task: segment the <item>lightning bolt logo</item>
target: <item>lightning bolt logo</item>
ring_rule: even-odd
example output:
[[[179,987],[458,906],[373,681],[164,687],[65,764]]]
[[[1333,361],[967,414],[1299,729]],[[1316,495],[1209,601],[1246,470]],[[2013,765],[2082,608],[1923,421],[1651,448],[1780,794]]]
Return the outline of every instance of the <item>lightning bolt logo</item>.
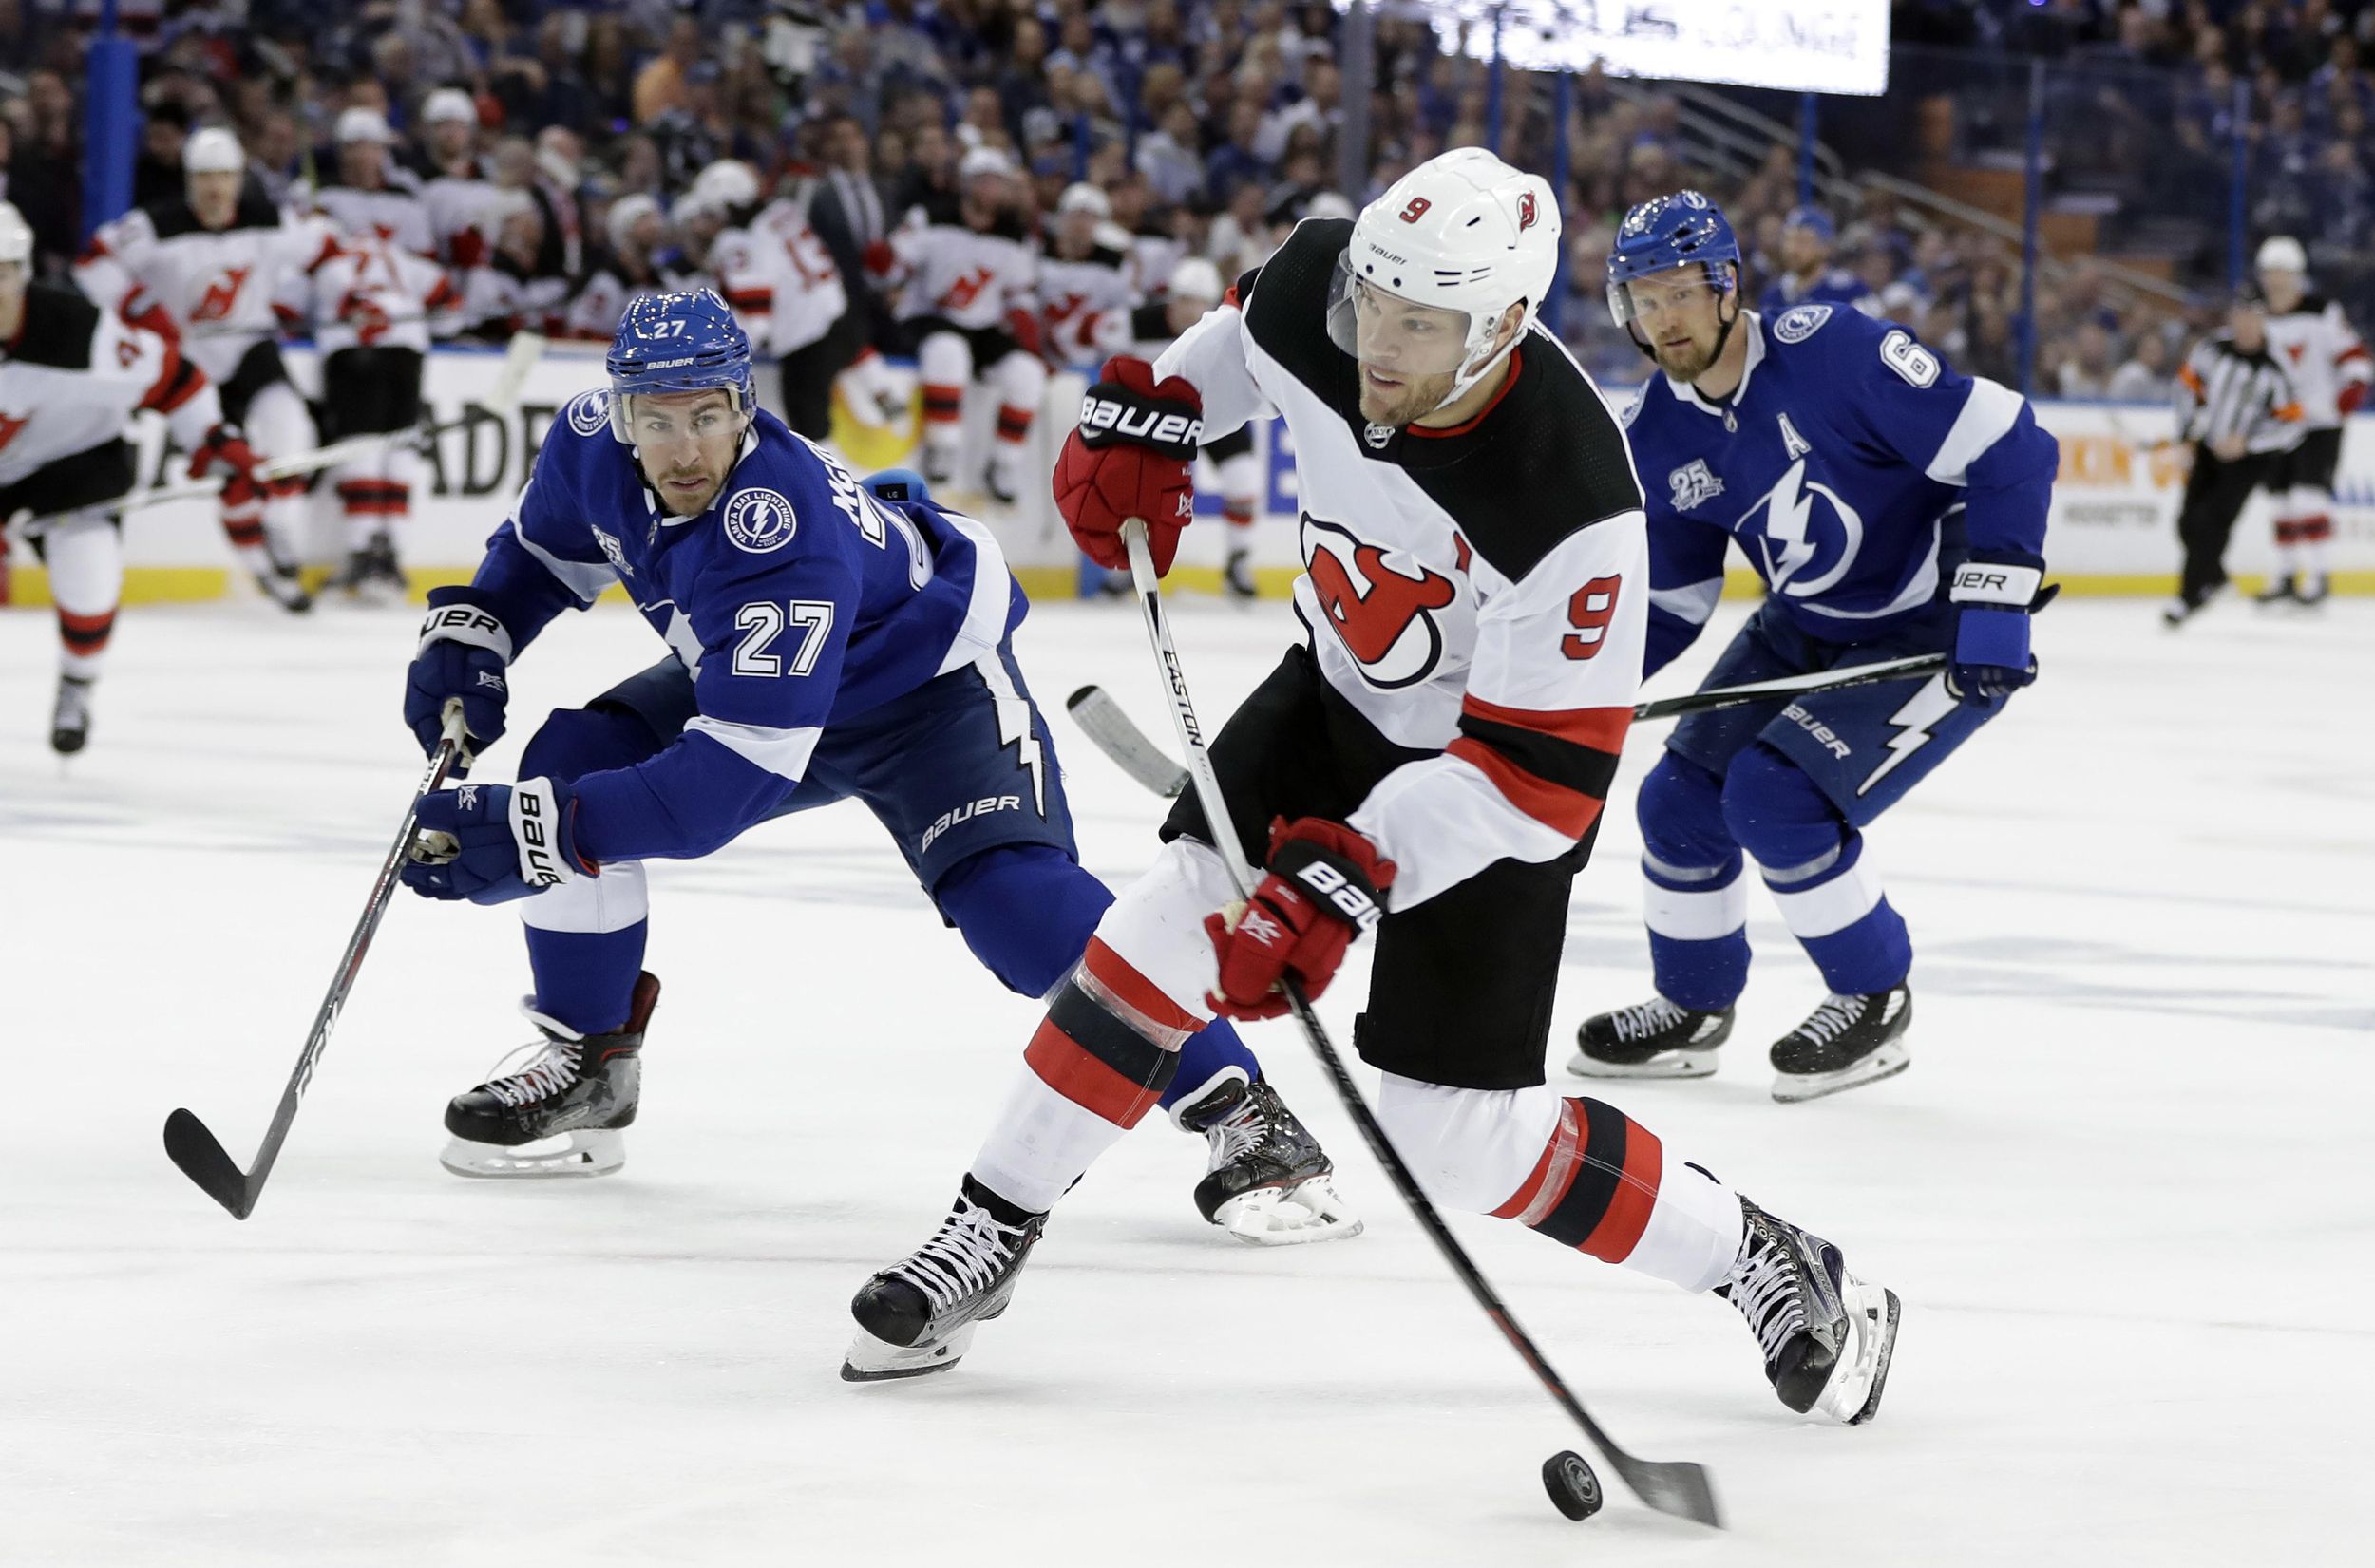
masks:
[[[1944,674],[1934,676],[1892,714],[1889,722],[1898,729],[1884,743],[1890,754],[1857,788],[1859,798],[1873,789],[1881,781],[1936,737],[1929,732],[1933,727],[1956,710],[1959,702],[1948,690]]]
[[[1809,535],[1814,500],[1803,488],[1805,459],[1799,459],[1785,473],[1767,497],[1766,553],[1771,582],[1778,590],[1814,558],[1816,546]],[[1776,541],[1783,545],[1779,557],[1776,560],[1771,548]]]
[[[1045,757],[1031,722],[1032,705],[1019,693],[998,654],[992,651],[975,662],[992,696],[1001,746],[1016,749],[1019,765],[1032,775],[1035,809],[1044,818]]]

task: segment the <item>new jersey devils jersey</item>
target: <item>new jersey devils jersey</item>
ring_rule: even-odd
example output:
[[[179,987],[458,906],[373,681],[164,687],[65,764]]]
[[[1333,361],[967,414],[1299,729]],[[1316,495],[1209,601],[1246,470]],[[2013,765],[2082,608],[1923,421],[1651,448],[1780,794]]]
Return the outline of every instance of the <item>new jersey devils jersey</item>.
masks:
[[[748,227],[728,228],[716,236],[709,261],[723,286],[723,295],[757,348],[781,356],[819,341],[847,311],[847,297],[838,267],[808,223],[804,206],[790,200],[778,200],[762,209]]]
[[[2265,330],[2271,356],[2281,365],[2291,383],[2302,415],[2300,429],[2336,428],[2342,421],[2341,398],[2346,387],[2356,387],[2362,397],[2375,368],[2367,349],[2349,323],[2339,303],[2311,293],[2303,296],[2290,312],[2268,311]]]
[[[1588,378],[1548,333],[1530,330],[1512,352],[1505,386],[1475,417],[1451,429],[1371,425],[1358,411],[1358,368],[1325,329],[1330,280],[1353,226],[1342,219],[1304,219],[1282,248],[1158,359],[1156,376],[1183,375],[1202,392],[1207,440],[1275,408],[1294,442],[1304,569],[1294,596],[1323,676],[1390,741],[1440,753],[1391,772],[1348,819],[1400,866],[1392,903],[1405,909],[1464,880],[1499,859],[1547,861],[1571,849],[1598,821],[1640,681],[1648,592],[1642,497],[1618,421]]]
[[[472,164],[463,165],[463,172],[431,168],[421,179],[420,199],[426,213],[434,258],[458,274],[484,263],[489,255],[501,222],[492,215],[499,195],[498,188]]]
[[[99,503],[124,494],[133,483],[135,463],[124,434],[135,412],[151,408],[167,416],[174,438],[185,450],[194,449],[220,416],[217,388],[172,343],[66,290],[36,283],[27,291],[24,320],[14,340],[0,341],[0,518],[21,507],[42,515]]]
[[[321,187],[314,195],[314,206],[348,235],[376,236],[421,255],[434,257],[437,251],[427,206],[418,192],[394,186],[370,190],[339,184]]]
[[[75,282],[90,299],[133,320],[160,307],[180,338],[180,349],[215,381],[228,380],[251,347],[278,331],[276,306],[303,289],[307,275],[336,254],[335,232],[327,218],[284,214],[253,190],[244,195],[228,227],[210,231],[180,199],[133,211],[98,230],[74,268]]]
[[[1021,236],[975,231],[958,222],[935,222],[898,231],[891,243],[907,276],[897,312],[901,320],[939,317],[960,329],[981,329],[1000,325],[1015,309],[1036,313],[1036,257]]]
[[[1129,276],[1130,258],[1118,252],[1099,245],[1084,258],[1071,259],[1051,253],[1038,261],[1038,295],[1047,354],[1057,363],[1097,362],[1125,349],[1131,340],[1130,312],[1137,297]]]
[[[427,352],[433,336],[446,336],[461,328],[463,299],[441,266],[396,246],[374,238],[352,240],[313,274],[310,308],[316,346],[325,354],[352,348],[404,348]]]

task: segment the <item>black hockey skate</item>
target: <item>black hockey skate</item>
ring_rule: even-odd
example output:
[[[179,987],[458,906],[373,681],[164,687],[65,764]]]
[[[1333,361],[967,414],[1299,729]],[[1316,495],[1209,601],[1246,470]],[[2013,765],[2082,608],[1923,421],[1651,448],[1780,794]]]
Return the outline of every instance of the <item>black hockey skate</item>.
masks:
[[[90,692],[93,682],[90,678],[63,675],[60,680],[54,707],[50,741],[53,750],[63,757],[80,753],[86,744],[90,722]]]
[[[303,584],[297,565],[290,559],[276,541],[268,538],[264,544],[268,565],[254,575],[260,591],[281,608],[293,614],[307,614],[314,608],[314,599]]]
[[[1729,1038],[1736,1012],[1730,1008],[1711,1011],[1687,1009],[1658,995],[1648,1001],[1587,1018],[1578,1030],[1579,1052],[1568,1065],[1569,1073],[1591,1078],[1677,1079],[1706,1077],[1716,1071],[1718,1048]]]
[[[376,605],[402,603],[408,594],[408,582],[398,562],[391,540],[383,533],[351,553],[346,562],[325,586],[336,589],[351,602]]]
[[[1351,1237],[1361,1234],[1362,1220],[1350,1214],[1331,1185],[1332,1162],[1266,1080],[1249,1084],[1232,1072],[1192,1103],[1181,1102],[1173,1115],[1182,1129],[1206,1135],[1210,1144],[1209,1173],[1197,1184],[1193,1200],[1206,1220],[1249,1244],[1282,1245]]]
[[[2325,605],[2330,594],[2329,578],[2322,573],[2307,578],[2295,592],[2294,600],[2296,607],[2304,611],[2317,611]]]
[[[1000,1315],[1011,1301],[1020,1270],[1043,1232],[1046,1217],[1010,1204],[967,1175],[955,1204],[932,1239],[906,1258],[872,1275],[851,1301],[858,1329],[840,1374],[845,1381],[873,1381],[913,1377],[952,1369],[965,1353],[978,1324]]]
[[[601,1176],[624,1165],[623,1130],[635,1121],[639,1092],[639,1049],[660,986],[649,973],[640,974],[632,994],[630,1016],[618,1031],[580,1036],[523,1002],[522,1010],[542,1034],[534,1057],[517,1072],[498,1076],[449,1102],[444,1120],[451,1138],[439,1160],[446,1170],[463,1177],[506,1179]]]
[[[1865,1423],[1876,1414],[1885,1388],[1901,1314],[1900,1301],[1891,1290],[1864,1284],[1846,1271],[1839,1248],[1742,1200],[1746,1234],[1731,1273],[1714,1292],[1737,1308],[1758,1337],[1767,1377],[1783,1404],[1796,1412],[1817,1414],[1849,1426]]]
[[[1910,989],[1901,984],[1883,992],[1854,995],[1833,993],[1804,1022],[1772,1047],[1769,1058],[1777,1074],[1772,1092],[1776,1101],[1789,1104],[1824,1096],[1899,1074],[1910,1064],[1905,1037],[1911,1014]]]
[[[2300,602],[2294,575],[2288,574],[2278,577],[2272,577],[2263,589],[2252,596],[2252,603],[2258,607],[2278,607]]]
[[[1259,591],[1251,561],[1250,550],[1239,548],[1228,552],[1223,574],[1224,592],[1231,598],[1242,601],[1250,601],[1258,596]]]

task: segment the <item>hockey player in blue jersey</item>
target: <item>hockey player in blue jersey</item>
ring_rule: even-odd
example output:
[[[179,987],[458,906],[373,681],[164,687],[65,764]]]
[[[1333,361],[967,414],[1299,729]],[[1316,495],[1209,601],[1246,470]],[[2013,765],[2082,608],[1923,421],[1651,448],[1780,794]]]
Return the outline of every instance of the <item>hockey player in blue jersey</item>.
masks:
[[[1770,319],[1740,308],[1738,242],[1722,213],[1696,191],[1637,205],[1623,222],[1607,266],[1610,310],[1658,365],[1628,420],[1632,454],[1647,498],[1652,595],[1644,673],[1663,668],[1695,639],[1718,602],[1730,540],[1765,582],[1767,597],[1709,671],[1702,690],[1942,652],[1951,658],[1946,673],[1698,714],[1678,724],[1638,797],[1656,997],[1586,1021],[1571,1071],[1586,1076],[1697,1077],[1712,1072],[1748,974],[1745,860],[1752,860],[1832,994],[1772,1049],[1777,1101],[1804,1100],[1887,1077],[1906,1067],[1911,942],[1866,855],[1863,831],[2033,680],[2028,617],[2044,601],[2042,547],[2058,447],[2015,391],[1952,370],[1904,328],[1832,303],[1798,304]]]
[[[887,828],[942,916],[1002,984],[1036,998],[1077,963],[1112,896],[1079,865],[1055,757],[1009,646],[1027,607],[991,535],[976,521],[930,503],[913,475],[884,475],[867,483],[755,405],[749,341],[722,301],[707,290],[645,297],[629,306],[607,359],[609,387],[573,399],[556,419],[518,501],[467,587],[436,590],[407,687],[405,720],[432,747],[446,703],[459,697],[472,746],[482,751],[505,730],[506,669],[552,618],[620,584],[671,653],[585,706],[553,712],[522,751],[516,784],[466,784],[426,796],[407,883],[428,897],[520,902],[536,989],[524,1007],[540,1036],[534,1059],[451,1102],[445,1164],[461,1176],[590,1176],[618,1169],[639,1086],[639,1050],[660,987],[644,970],[647,859],[705,857],[762,820],[858,797]],[[1225,1024],[1197,1034],[1165,1107],[1214,1150],[1196,1200],[1208,1219],[1251,1241],[1298,1241],[1357,1233],[1328,1184],[1328,1162]]]

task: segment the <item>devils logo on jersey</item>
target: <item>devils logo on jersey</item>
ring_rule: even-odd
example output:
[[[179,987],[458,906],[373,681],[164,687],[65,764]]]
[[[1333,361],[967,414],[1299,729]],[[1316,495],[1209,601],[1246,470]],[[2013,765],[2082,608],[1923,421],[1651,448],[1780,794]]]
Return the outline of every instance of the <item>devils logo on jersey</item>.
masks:
[[[950,285],[940,297],[940,303],[942,309],[950,311],[961,311],[970,306],[991,281],[994,275],[990,267],[977,266]]]
[[[1435,671],[1445,642],[1432,613],[1451,605],[1457,595],[1454,582],[1400,552],[1389,552],[1361,540],[1343,526],[1302,515],[1302,545],[1312,586],[1335,633],[1360,667],[1365,681],[1386,690],[1419,684]]]
[[[0,413],[0,450],[4,450],[29,421],[29,415],[20,417]]]
[[[225,320],[236,311],[239,295],[253,269],[249,267],[227,268],[220,279],[208,285],[200,300],[190,313],[192,323]]]

